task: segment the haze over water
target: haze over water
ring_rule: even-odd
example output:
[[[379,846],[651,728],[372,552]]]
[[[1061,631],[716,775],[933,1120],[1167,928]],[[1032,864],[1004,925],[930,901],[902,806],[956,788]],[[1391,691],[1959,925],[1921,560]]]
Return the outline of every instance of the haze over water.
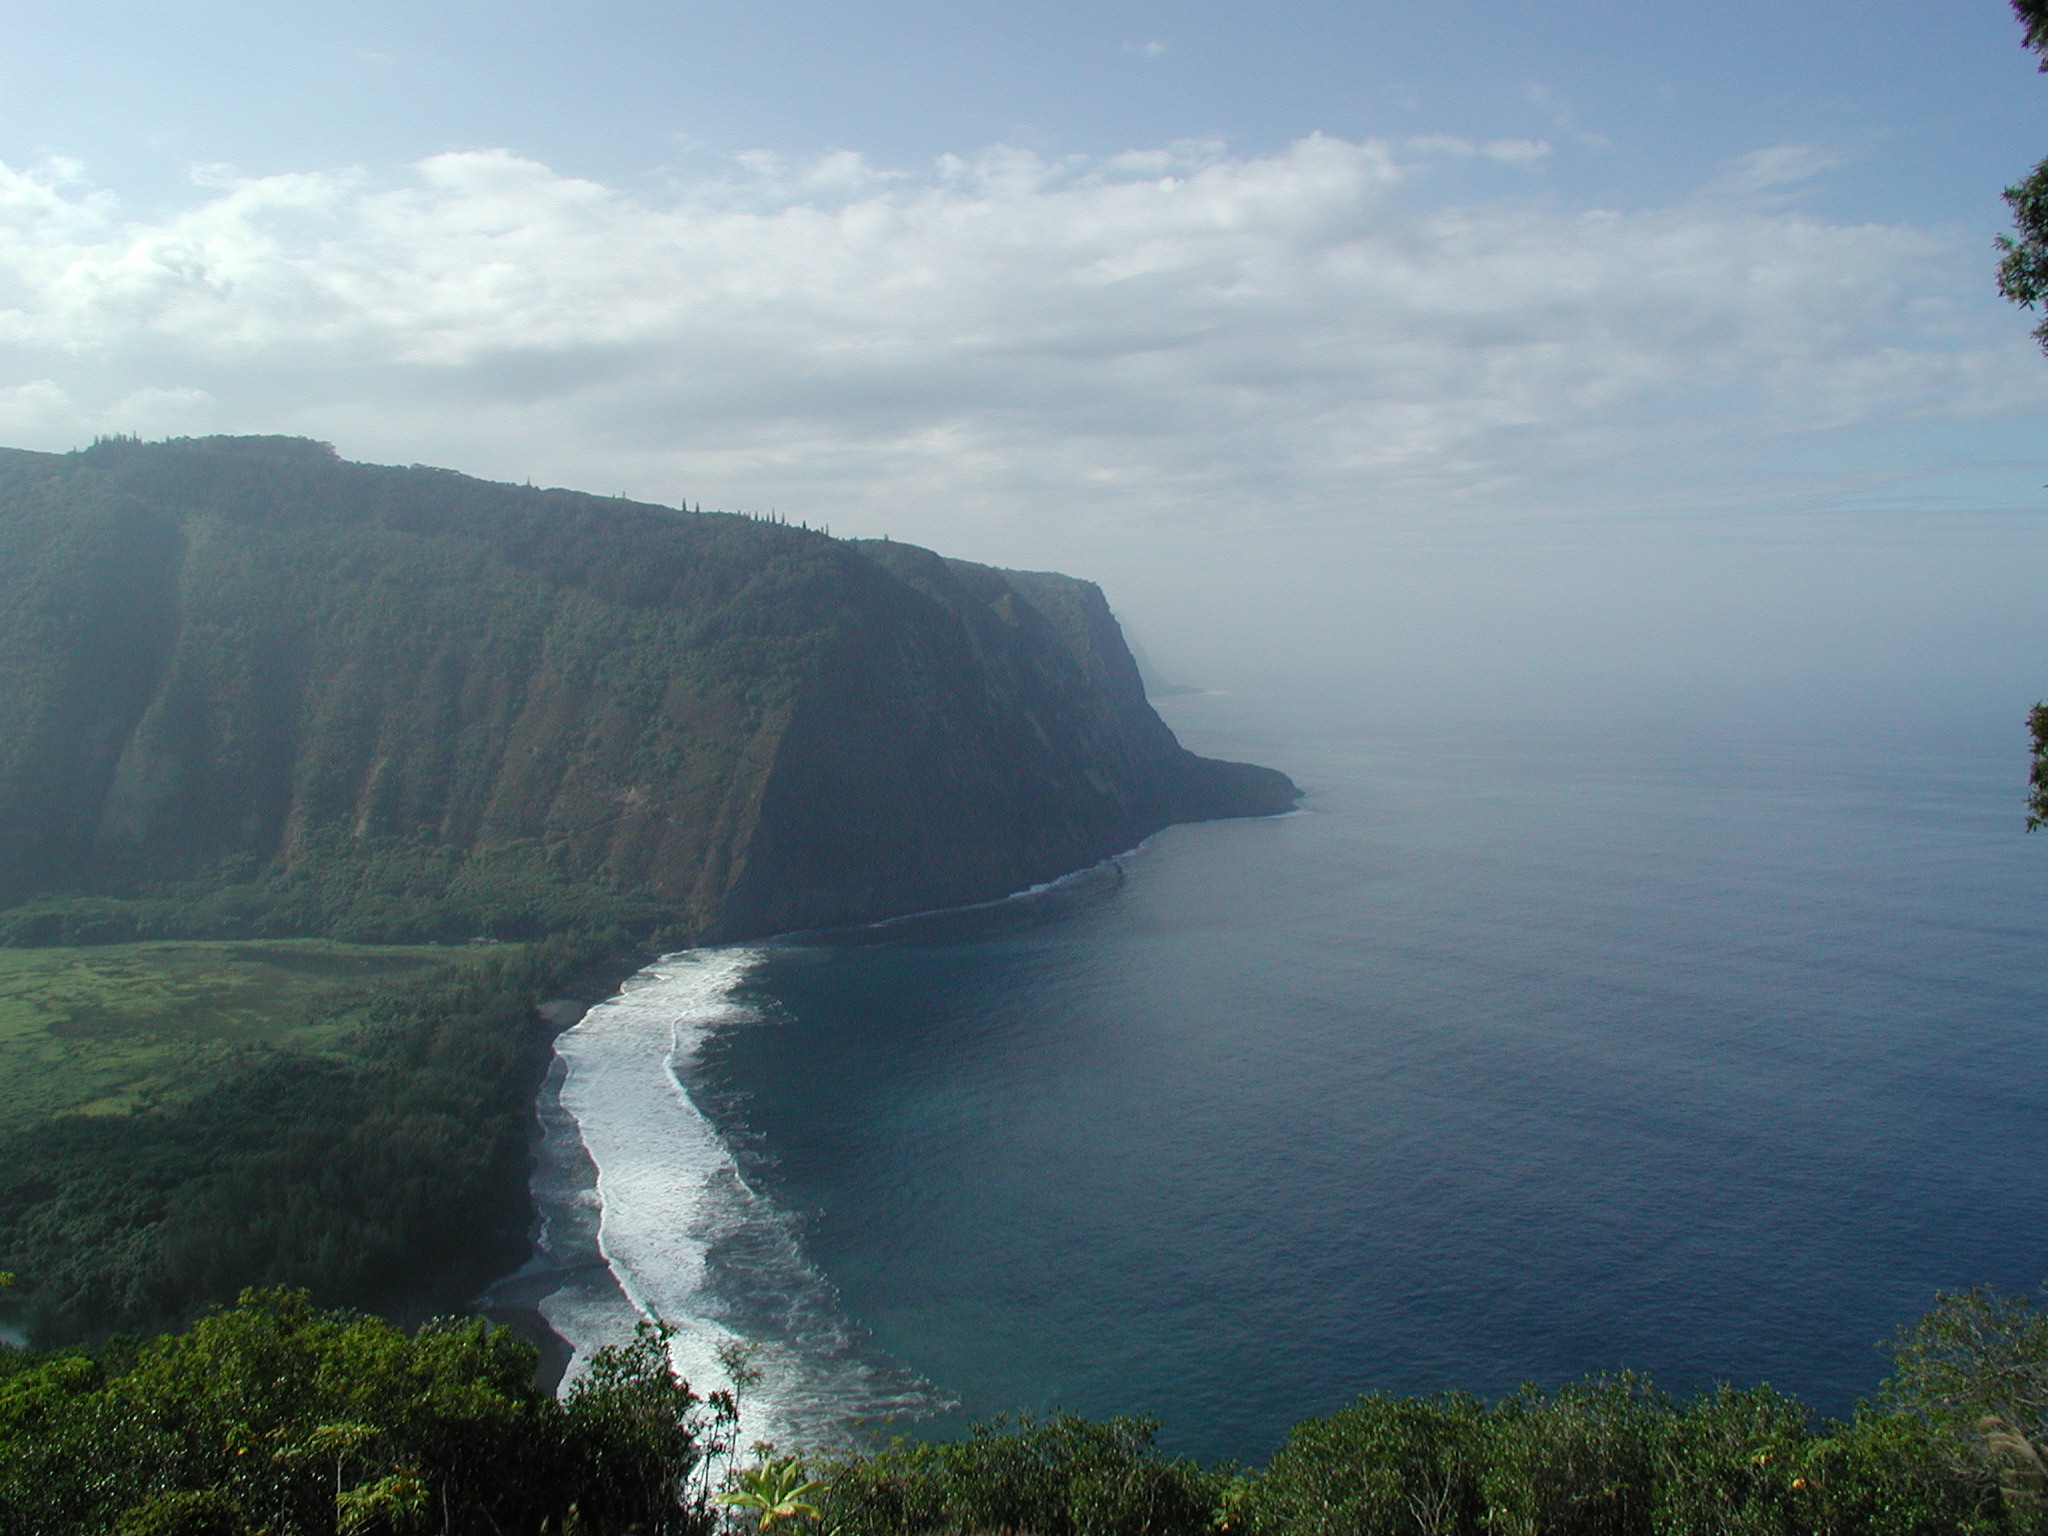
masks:
[[[1932,720],[1901,744],[1767,726],[1437,724],[1349,718],[1320,702],[1238,695],[1166,701],[1164,713],[1197,749],[1284,765],[1310,792],[1295,817],[1171,829],[1122,863],[1122,876],[984,914],[760,951],[677,1069],[747,1186],[801,1253],[805,1297],[835,1316],[829,1329],[755,1306],[755,1331],[832,1338],[835,1361],[781,1379],[787,1423],[801,1425],[807,1395],[843,1424],[851,1359],[882,1407],[957,1400],[965,1416],[1019,1408],[1155,1414],[1174,1450],[1262,1461],[1292,1422],[1368,1391],[1494,1393],[1606,1369],[1643,1368],[1672,1390],[1767,1380],[1837,1414],[1873,1389],[1887,1367],[1875,1346],[1947,1285],[2031,1286],[2048,1270],[2048,1090],[2040,1078],[2048,847],[2020,836],[2020,733],[1983,720]],[[750,1331],[749,1280],[712,1248],[718,1326]]]

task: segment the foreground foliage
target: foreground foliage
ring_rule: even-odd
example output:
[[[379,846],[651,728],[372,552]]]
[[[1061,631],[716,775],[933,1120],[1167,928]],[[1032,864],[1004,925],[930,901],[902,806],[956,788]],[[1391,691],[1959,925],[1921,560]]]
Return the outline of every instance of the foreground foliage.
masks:
[[[534,1351],[507,1332],[475,1321],[428,1324],[411,1337],[375,1318],[317,1310],[302,1292],[249,1292],[237,1307],[137,1349],[16,1359],[0,1387],[0,1529],[14,1536],[96,1531],[141,1536],[425,1530],[479,1535],[546,1530],[683,1536],[709,1530],[709,1472],[732,1420],[729,1402],[704,1404],[670,1370],[664,1334],[647,1326],[633,1345],[604,1352],[562,1403],[533,1390]]]
[[[632,1345],[603,1352],[560,1403],[533,1389],[533,1349],[477,1321],[433,1322],[411,1336],[373,1317],[317,1309],[303,1292],[267,1291],[139,1348],[116,1341],[90,1353],[0,1354],[0,1534],[20,1536],[341,1536],[345,1533],[756,1535],[903,1536],[1007,1532],[1035,1536],[2014,1536],[2043,1529],[2042,1436],[2048,1429],[2048,1318],[2030,1304],[1977,1291],[1949,1297],[1896,1344],[1898,1368],[1877,1401],[1845,1423],[1815,1424],[1801,1403],[1767,1388],[1725,1388],[1680,1405],[1631,1374],[1515,1393],[1492,1405],[1459,1393],[1418,1400],[1376,1395],[1298,1426],[1262,1472],[1207,1467],[1162,1453],[1146,1420],[1001,1419],[952,1442],[895,1441],[880,1449],[806,1461],[762,1447],[753,1467],[733,1465],[737,1407],[727,1394],[701,1399],[672,1373],[664,1329],[645,1324]]]

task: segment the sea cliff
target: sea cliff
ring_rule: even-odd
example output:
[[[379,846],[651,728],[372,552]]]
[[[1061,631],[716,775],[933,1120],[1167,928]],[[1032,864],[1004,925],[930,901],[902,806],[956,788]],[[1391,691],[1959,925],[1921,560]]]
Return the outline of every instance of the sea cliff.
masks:
[[[137,936],[322,933],[355,939],[517,937],[605,920],[676,943],[736,939],[992,898],[1100,859],[1173,822],[1278,812],[1298,797],[1284,774],[1188,754],[1147,704],[1136,667],[1099,588],[1063,575],[992,570],[898,543],[841,540],[777,522],[481,481],[442,470],[358,465],[299,438],[214,438],[145,444],[120,439],[64,456],[0,450],[0,697],[11,725],[0,758],[0,938],[32,943]]]

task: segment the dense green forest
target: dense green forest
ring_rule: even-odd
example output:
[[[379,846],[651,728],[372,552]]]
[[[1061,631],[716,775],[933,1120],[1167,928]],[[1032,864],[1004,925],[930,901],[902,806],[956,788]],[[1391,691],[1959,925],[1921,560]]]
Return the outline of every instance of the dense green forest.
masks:
[[[19,1275],[16,1305],[33,1338],[44,1341],[173,1327],[249,1285],[304,1285],[324,1301],[402,1313],[457,1306],[487,1279],[522,1259],[528,1218],[526,1132],[549,1038],[532,1005],[623,946],[619,934],[598,934],[462,952],[416,976],[331,992],[302,988],[298,1027],[221,1053],[191,1052],[178,1076],[150,1063],[159,1095],[99,1112],[16,1117],[0,1137],[0,1268]]]
[[[1798,1402],[1760,1386],[1674,1403],[1637,1376],[1522,1390],[1492,1405],[1458,1394],[1418,1400],[1375,1396],[1297,1426],[1264,1468],[1205,1467],[1161,1453],[1147,1422],[1059,1417],[984,1425],[957,1442],[910,1441],[801,1459],[758,1446],[742,1461],[730,1395],[701,1400],[673,1375],[661,1329],[646,1324],[634,1345],[606,1351],[560,1402],[534,1389],[531,1348],[477,1321],[434,1322],[409,1335],[376,1318],[318,1310],[301,1294],[272,1290],[145,1345],[114,1339],[94,1350],[0,1357],[0,1530],[11,1536],[338,1536],[342,1533],[713,1535],[717,1531],[863,1536],[1001,1532],[1035,1536],[1977,1536],[2038,1531],[2043,1523],[2042,1433],[2048,1426],[2048,1319],[2028,1304],[1975,1292],[1948,1298],[1895,1344],[1896,1367],[1878,1400],[1844,1423],[1816,1423]]]

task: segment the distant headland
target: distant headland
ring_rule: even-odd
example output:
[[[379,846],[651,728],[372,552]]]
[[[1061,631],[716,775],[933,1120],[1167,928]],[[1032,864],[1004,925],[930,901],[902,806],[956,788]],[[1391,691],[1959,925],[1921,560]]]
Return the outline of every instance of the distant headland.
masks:
[[[0,450],[0,693],[12,727],[0,751],[0,939],[21,943],[310,935],[369,942],[515,939],[604,925],[670,946],[857,922],[1004,895],[1105,858],[1173,822],[1280,812],[1299,797],[1283,773],[1189,754],[1148,705],[1139,671],[1099,588],[1068,576],[995,570],[890,541],[850,541],[779,522],[341,460],[327,444],[289,437],[217,437],[150,443],[115,438],[66,455]]]

